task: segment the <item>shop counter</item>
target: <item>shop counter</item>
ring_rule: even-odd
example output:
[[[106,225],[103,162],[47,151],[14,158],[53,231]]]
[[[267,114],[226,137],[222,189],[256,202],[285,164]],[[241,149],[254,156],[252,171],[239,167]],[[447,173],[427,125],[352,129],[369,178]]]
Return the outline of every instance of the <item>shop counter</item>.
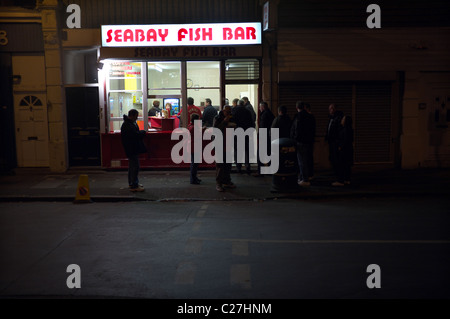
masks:
[[[174,124],[175,124],[175,120],[172,118],[165,118],[153,117],[149,117],[149,123],[151,128],[155,128],[160,129],[163,131],[171,131],[175,129]]]
[[[171,156],[172,147],[177,144],[180,140],[171,140],[172,131],[165,131],[154,129],[152,129],[147,132],[144,138],[144,142],[147,148],[147,152],[139,156],[141,168],[159,168],[163,169],[168,168],[190,168],[190,163],[183,163],[177,164],[172,161]],[[101,134],[102,156],[102,167],[110,169],[123,169],[128,168],[128,161],[122,145],[120,132],[111,132]],[[215,164],[201,163],[200,162],[199,167],[208,168],[213,168]],[[211,141],[203,141],[203,149],[207,144]]]
[[[174,116],[170,118],[163,118],[150,116],[148,119],[149,124],[151,128],[161,129],[163,131],[171,131],[178,127],[179,127],[179,121],[178,117]]]

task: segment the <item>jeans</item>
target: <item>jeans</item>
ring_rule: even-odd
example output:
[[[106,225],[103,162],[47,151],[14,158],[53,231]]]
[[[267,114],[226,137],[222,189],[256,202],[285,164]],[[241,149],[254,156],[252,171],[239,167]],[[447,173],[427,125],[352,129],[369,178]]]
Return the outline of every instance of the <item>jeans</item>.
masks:
[[[339,176],[339,157],[338,146],[336,141],[329,141],[329,157],[331,165],[332,168],[335,175],[335,176]]]
[[[198,167],[198,163],[194,163],[194,152],[192,152],[191,155],[190,172],[190,182],[193,183],[197,181],[198,180],[197,175]]]
[[[308,182],[310,177],[312,176],[310,170],[311,170],[311,166],[310,162],[312,158],[311,154],[313,149],[313,144],[297,143],[297,156],[299,167],[299,180],[303,181]]]
[[[261,166],[263,166],[270,165],[270,161],[267,163],[262,163],[260,159],[260,154],[259,143],[259,139],[258,141],[258,147],[257,160],[258,172],[260,175],[261,171]],[[269,134],[267,137],[267,154],[265,155],[271,155],[271,137]]]
[[[230,175],[231,171],[231,167],[232,165],[228,163],[216,163],[216,182],[218,185],[229,184],[231,183],[231,177]]]
[[[353,154],[349,154],[344,151],[339,151],[338,154],[338,182],[343,183],[346,181],[350,181],[351,175],[351,168],[353,164],[353,162],[352,158]]]
[[[139,186],[139,183],[138,174],[140,166],[139,161],[139,155],[137,155],[139,154],[133,155],[128,158],[129,165],[128,170],[128,181],[129,185],[131,188],[135,188]]]
[[[250,160],[250,144],[249,137],[246,136],[245,139],[245,149],[244,162],[248,173],[249,172],[251,171]],[[234,143],[234,158],[236,165],[237,170],[240,171],[241,171],[242,167],[242,163],[240,163],[238,162],[237,151],[237,139],[235,136]],[[242,158],[238,159],[241,160],[241,159]]]
[[[311,150],[310,150],[308,163],[309,165],[309,177],[315,176],[314,175],[314,144],[311,145]]]

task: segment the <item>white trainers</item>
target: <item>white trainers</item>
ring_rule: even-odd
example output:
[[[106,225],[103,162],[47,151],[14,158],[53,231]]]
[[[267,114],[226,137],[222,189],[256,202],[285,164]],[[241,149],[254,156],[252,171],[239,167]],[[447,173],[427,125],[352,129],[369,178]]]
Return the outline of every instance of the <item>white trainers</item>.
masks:
[[[302,186],[306,187],[311,185],[311,183],[306,181],[302,181],[298,182],[299,187],[300,186]]]
[[[343,186],[344,186],[344,184],[336,181],[337,182],[333,182],[332,185],[333,186],[340,186],[338,187]]]

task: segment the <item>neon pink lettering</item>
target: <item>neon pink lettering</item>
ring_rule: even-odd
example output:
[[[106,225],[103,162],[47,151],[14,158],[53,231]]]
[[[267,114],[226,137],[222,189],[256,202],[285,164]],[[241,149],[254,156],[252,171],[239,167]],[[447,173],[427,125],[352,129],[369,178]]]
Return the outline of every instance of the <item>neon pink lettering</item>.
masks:
[[[229,40],[233,38],[232,31],[232,29],[230,28],[223,28],[223,40]]]
[[[124,42],[127,42],[129,39],[129,41],[133,41],[133,31],[129,29],[127,29],[124,31],[123,38]]]
[[[186,34],[189,32],[184,28],[183,28],[179,30],[178,33],[178,41],[182,41],[182,39],[184,39]]]
[[[163,29],[165,30],[159,29],[158,32],[159,36],[160,36],[162,41],[164,42],[166,37],[168,36],[168,29]],[[163,32],[164,31],[166,32]]]

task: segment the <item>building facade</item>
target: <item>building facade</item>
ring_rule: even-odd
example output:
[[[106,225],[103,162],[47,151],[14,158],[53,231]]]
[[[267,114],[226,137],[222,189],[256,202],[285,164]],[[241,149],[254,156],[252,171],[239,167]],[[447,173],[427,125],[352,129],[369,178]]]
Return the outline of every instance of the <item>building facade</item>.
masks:
[[[260,101],[267,101],[275,114],[279,105],[286,105],[292,117],[295,112],[295,101],[302,100],[309,103],[317,121],[315,160],[318,167],[328,168],[328,151],[324,139],[328,118],[328,106],[334,102],[347,114],[353,116],[355,132],[355,164],[377,164],[405,168],[430,167],[448,167],[450,163],[450,138],[448,125],[450,120],[450,23],[447,18],[449,11],[444,1],[378,1],[380,26],[371,29],[375,11],[368,10],[370,1],[295,1],[273,0],[209,1],[77,0],[71,1],[43,0],[20,7],[18,1],[3,1],[0,17],[2,76],[2,151],[2,170],[14,167],[48,167],[55,172],[62,172],[73,166],[96,166],[106,168],[126,167],[126,159],[119,144],[121,116],[131,107],[141,111],[139,124],[148,131],[149,153],[140,158],[144,167],[168,167],[177,166],[170,162],[170,131],[162,130],[163,119],[146,116],[154,101],[171,101],[174,114],[190,95],[201,108],[205,98],[211,98],[215,106],[221,107],[232,99],[248,96],[255,109]],[[261,43],[244,45],[105,47],[101,26],[222,24],[261,23]],[[190,35],[187,27],[186,38],[196,39],[195,29]],[[180,125],[174,116],[170,128]]]
[[[317,151],[327,152],[322,138],[327,124],[326,109],[331,102],[337,103],[345,113],[353,116],[355,129],[355,164],[384,163],[398,167],[407,168],[448,166],[450,158],[449,131],[450,58],[448,8],[443,1],[376,1],[380,10],[380,28],[369,28],[373,11],[369,10],[370,1],[280,1],[276,7],[278,20],[276,31],[278,90],[278,102],[293,106],[294,100],[303,99],[310,102],[318,121]],[[316,153],[318,161],[325,164],[326,156]]]

